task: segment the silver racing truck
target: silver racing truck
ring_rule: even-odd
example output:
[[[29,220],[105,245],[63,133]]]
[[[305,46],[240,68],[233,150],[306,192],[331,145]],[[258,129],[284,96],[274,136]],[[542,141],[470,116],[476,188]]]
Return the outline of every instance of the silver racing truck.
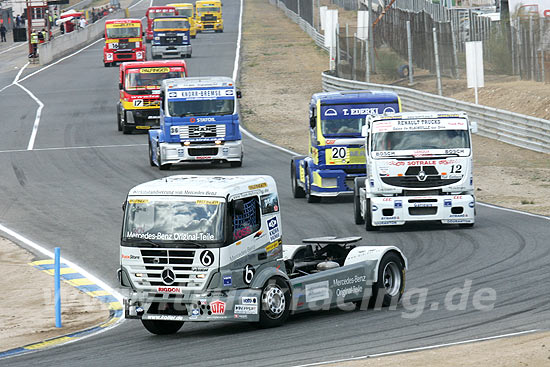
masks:
[[[397,303],[404,291],[407,260],[400,250],[393,246],[357,246],[360,237],[339,238],[323,237],[305,240],[299,245],[282,245],[281,211],[275,181],[271,176],[205,176],[177,175],[144,183],[131,189],[123,206],[124,210],[118,277],[121,285],[129,289],[124,301],[125,318],[140,319],[147,330],[155,334],[168,334],[177,332],[186,321],[233,321],[254,322],[263,327],[280,326],[291,313],[339,307],[349,309],[361,304],[385,306]]]

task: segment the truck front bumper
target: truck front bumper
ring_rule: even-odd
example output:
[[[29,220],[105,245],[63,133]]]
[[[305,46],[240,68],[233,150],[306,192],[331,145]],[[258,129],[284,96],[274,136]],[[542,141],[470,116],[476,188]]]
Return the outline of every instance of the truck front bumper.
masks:
[[[235,289],[234,290],[210,291],[199,293],[167,294],[152,294],[148,292],[137,292],[131,291],[128,297],[124,299],[124,306],[125,318],[130,319],[158,320],[169,321],[234,321],[259,322],[261,289]]]
[[[171,56],[182,57],[191,56],[192,52],[192,45],[176,45],[168,46],[156,45],[152,45],[151,50],[153,57],[160,56],[160,57],[167,56]]]
[[[136,129],[141,130],[148,130],[152,128],[158,127],[160,122],[160,110],[157,108],[150,109],[126,110],[124,116],[125,114],[125,121],[124,121],[127,126],[132,126]]]
[[[446,195],[444,196],[413,196],[391,197],[374,197],[370,198],[372,213],[372,224],[375,226],[402,225],[407,222],[420,221],[439,221],[444,224],[473,224],[475,221],[475,197],[472,195]]]
[[[335,197],[339,195],[346,195],[353,194],[355,177],[365,177],[366,173],[358,174],[348,174],[343,170],[313,170],[312,172],[311,195],[322,197]]]
[[[243,149],[241,140],[236,141],[223,141],[222,144],[216,144],[213,142],[208,144],[184,145],[180,143],[159,143],[162,157],[162,164],[175,164],[193,161],[209,161],[232,162],[237,162],[242,160]]]
[[[223,23],[219,22],[210,22],[206,23],[202,22],[196,24],[197,31],[207,31],[211,30],[218,31],[223,31]]]

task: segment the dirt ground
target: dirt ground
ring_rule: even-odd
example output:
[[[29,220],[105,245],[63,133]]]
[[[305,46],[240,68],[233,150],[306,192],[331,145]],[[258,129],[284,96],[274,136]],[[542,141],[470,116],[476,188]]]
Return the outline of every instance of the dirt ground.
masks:
[[[106,321],[109,316],[109,311],[106,305],[65,283],[61,282],[62,325],[60,329],[55,328],[54,297],[53,289],[54,277],[43,272],[28,264],[35,260],[33,255],[6,239],[0,237],[0,267],[3,271],[2,280],[2,296],[0,300],[0,351],[3,351],[88,328]],[[24,286],[20,279],[25,279]]]
[[[245,2],[243,25],[243,47],[241,73],[241,88],[243,92],[241,107],[244,125],[255,134],[265,139],[303,154],[307,153],[308,139],[308,106],[311,95],[322,90],[321,73],[328,68],[328,55],[313,42],[310,37],[267,0],[250,0]],[[474,135],[474,175],[477,199],[483,202],[539,214],[550,216],[550,156]],[[443,365],[462,366],[491,364],[495,367],[524,365],[539,366],[550,364],[550,333],[539,333],[526,336],[375,359],[377,367],[406,362],[407,366]],[[511,77],[489,77],[479,95],[479,103],[543,118],[550,119],[550,86],[540,83],[519,81]],[[466,81],[444,79],[443,90],[445,96],[473,102],[473,91],[466,89]],[[418,80],[414,87],[432,93],[436,91],[435,80]],[[355,365],[375,365],[372,360],[351,363]],[[376,82],[381,83],[386,82],[378,76]],[[449,354],[456,358],[449,359]]]

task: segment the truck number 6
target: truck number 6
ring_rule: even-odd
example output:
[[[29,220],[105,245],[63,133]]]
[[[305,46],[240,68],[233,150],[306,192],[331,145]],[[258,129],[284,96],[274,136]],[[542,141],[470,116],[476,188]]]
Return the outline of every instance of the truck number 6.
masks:
[[[245,284],[249,285],[252,281],[255,274],[255,270],[253,266],[249,264],[245,266],[243,273],[243,280]]]
[[[342,159],[346,158],[347,153],[347,149],[344,147],[332,147],[331,150],[332,155],[332,159]]]
[[[208,250],[205,250],[200,256],[200,260],[203,265],[208,267],[208,266],[212,265],[214,261],[214,257],[212,252]]]

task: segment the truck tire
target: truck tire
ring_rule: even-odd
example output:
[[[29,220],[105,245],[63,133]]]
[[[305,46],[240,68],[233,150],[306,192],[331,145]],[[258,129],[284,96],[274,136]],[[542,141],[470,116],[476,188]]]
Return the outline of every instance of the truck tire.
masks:
[[[403,260],[396,252],[387,252],[382,258],[379,265],[377,282],[373,284],[372,295],[369,301],[369,306],[380,306],[387,307],[391,305],[396,305],[400,299],[404,291],[405,283],[405,268]]]
[[[104,67],[110,67],[111,65],[111,63],[104,62]]]
[[[362,216],[361,212],[360,193],[360,188],[364,187],[365,183],[365,178],[359,177],[360,178],[355,178],[354,183],[354,220],[355,224],[360,225],[365,223],[364,219]]]
[[[230,166],[233,168],[243,167],[242,166],[242,162],[243,158],[241,156],[241,160],[237,161],[234,161],[230,162]]]
[[[155,165],[154,161],[153,160],[153,152],[151,143],[149,138],[148,148],[149,158],[149,160],[150,166],[154,167]]]
[[[281,277],[273,277],[268,280],[264,286],[263,286],[259,304],[260,310],[259,309],[260,316],[259,327],[264,328],[276,327],[283,324],[289,316],[290,310],[291,297],[288,284]]]
[[[175,333],[183,326],[184,322],[182,321],[175,321],[153,320],[142,320],[142,324],[150,333],[158,335],[166,335]]]
[[[364,218],[365,223],[365,227],[366,231],[375,231],[379,230],[379,227],[375,226],[372,225],[372,218],[371,203],[370,199],[367,199],[367,206],[365,216],[365,220]]]
[[[299,186],[297,179],[296,172],[296,161],[303,158],[304,157],[294,157],[291,161],[291,170],[290,174],[291,178],[291,184],[293,196],[295,198],[303,198],[307,195],[306,194],[303,188]]]
[[[118,106],[117,111],[117,123],[118,131],[122,131],[122,126],[121,115],[120,106]]]
[[[308,174],[306,173],[306,198],[308,203],[319,203],[321,200],[321,198],[311,194],[311,187],[310,178]],[[306,171],[307,172],[307,168]]]
[[[158,140],[157,142],[157,159],[159,170],[168,170],[171,168],[171,164],[162,164],[162,155],[159,147]]]

